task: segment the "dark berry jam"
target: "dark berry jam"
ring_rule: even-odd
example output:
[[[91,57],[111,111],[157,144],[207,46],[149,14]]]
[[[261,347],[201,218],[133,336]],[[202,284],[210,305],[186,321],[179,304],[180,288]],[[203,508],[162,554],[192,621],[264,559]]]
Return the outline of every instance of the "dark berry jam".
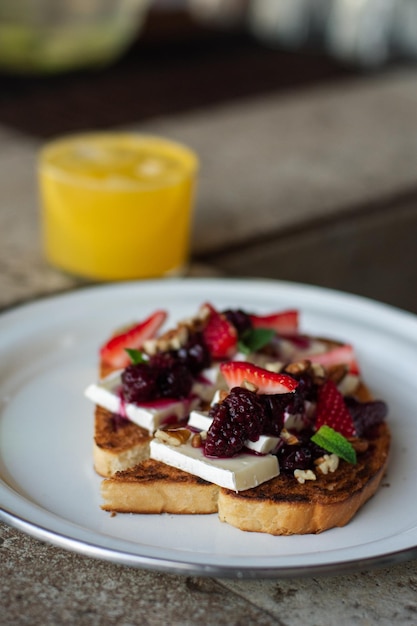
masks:
[[[179,349],[157,353],[150,357],[148,361],[142,363],[129,365],[122,373],[122,394],[125,401],[135,403],[141,403],[163,398],[171,398],[182,399],[188,397],[191,391],[194,379],[205,369],[211,365],[211,358],[209,350],[205,344],[201,333],[196,332],[191,335],[186,344]]]
[[[157,378],[157,369],[151,366],[147,363],[139,363],[130,365],[123,371],[121,376],[122,384],[122,391],[123,399],[127,402],[138,403],[150,400],[156,396],[158,391]]]
[[[387,406],[385,402],[379,400],[366,402],[360,402],[352,397],[346,397],[345,402],[352,417],[355,426],[355,430],[358,437],[362,437],[384,421],[387,414]]]
[[[239,337],[241,337],[247,331],[252,329],[253,325],[249,315],[240,309],[228,309],[222,312],[226,317],[229,322],[234,326],[237,332]]]
[[[190,395],[193,383],[193,378],[187,367],[177,361],[172,366],[159,369],[157,373],[157,388],[159,393],[159,397],[166,398],[176,398],[183,399]]]
[[[177,357],[179,361],[187,367],[194,376],[198,375],[202,371],[210,367],[211,363],[211,355],[209,350],[204,341],[202,333],[197,332],[192,334],[185,345],[177,351]]]
[[[284,425],[285,418],[291,415],[305,415],[305,401],[314,401],[317,394],[316,386],[308,372],[304,372],[297,377],[299,384],[295,392],[279,394],[259,394],[240,387],[235,387],[221,404],[215,405],[210,411],[213,421],[208,433],[205,450],[208,456],[219,457],[233,456],[243,448],[246,440],[256,441],[261,434],[279,437]],[[297,463],[301,463],[301,456],[309,457],[307,452],[297,455]]]
[[[155,364],[147,363],[133,364],[127,367],[123,372],[121,376],[122,386],[122,396],[125,402],[140,403],[144,403],[163,398],[183,399],[189,396],[193,385],[193,378],[187,367],[174,360],[171,362],[167,362]]]
[[[311,441],[312,431],[306,430],[300,433],[296,433],[295,436],[298,439],[298,443],[287,443],[282,440],[277,455],[281,472],[285,474],[293,474],[294,470],[298,469],[302,470],[315,469],[314,461],[328,452],[321,448]]]
[[[260,396],[253,392],[240,387],[235,387],[221,404],[214,405],[210,411],[210,416],[214,418],[209,429],[205,443],[205,454],[210,457],[230,457],[240,452],[244,447],[246,440],[257,441],[263,430],[265,415],[264,406]]]

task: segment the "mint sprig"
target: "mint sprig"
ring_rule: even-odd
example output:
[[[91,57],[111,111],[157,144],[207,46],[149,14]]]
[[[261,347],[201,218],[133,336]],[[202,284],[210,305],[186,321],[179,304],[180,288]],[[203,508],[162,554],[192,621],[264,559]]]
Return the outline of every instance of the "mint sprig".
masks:
[[[238,342],[238,347],[239,351],[245,354],[249,354],[259,350],[269,343],[276,333],[273,329],[261,328],[254,328],[245,331],[241,336]]]
[[[352,445],[344,436],[327,425],[323,425],[311,438],[312,441],[319,446],[329,452],[335,454],[346,461],[352,464],[356,464],[357,460],[356,453]]]
[[[145,359],[142,352],[139,350],[135,349],[125,348],[125,350],[129,355],[133,364],[145,363]]]

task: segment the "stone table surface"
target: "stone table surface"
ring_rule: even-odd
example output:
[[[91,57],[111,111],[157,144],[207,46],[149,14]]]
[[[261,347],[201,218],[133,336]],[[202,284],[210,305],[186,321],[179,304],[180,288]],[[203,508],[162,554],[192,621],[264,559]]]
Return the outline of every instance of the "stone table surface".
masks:
[[[408,68],[373,77],[276,96],[272,94],[185,114],[151,120],[128,128],[159,133],[184,141],[196,149],[201,157],[200,182],[194,223],[191,275],[261,276],[322,284],[359,293],[417,312],[415,239],[417,224],[417,73]],[[49,545],[1,523],[0,544],[2,579],[0,590],[0,624],[14,625],[85,624],[255,624],[297,626],[415,624],[417,617],[417,561],[410,560],[364,571],[340,572],[330,576],[253,580],[218,579],[147,571],[96,560]],[[0,308],[5,310],[36,298],[76,288],[85,284],[46,265],[40,251],[36,179],[36,155],[41,142],[0,125]]]

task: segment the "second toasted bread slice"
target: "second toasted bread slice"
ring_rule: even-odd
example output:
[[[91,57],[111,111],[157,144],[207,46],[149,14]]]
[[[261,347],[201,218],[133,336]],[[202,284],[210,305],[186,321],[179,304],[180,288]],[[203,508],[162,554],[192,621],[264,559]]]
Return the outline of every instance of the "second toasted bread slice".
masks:
[[[94,433],[93,456],[94,467],[97,473],[104,477],[110,476],[117,472],[136,465],[149,457],[149,445],[152,438],[147,430],[126,419],[114,415],[102,407],[96,406],[94,420]]]
[[[104,502],[102,508],[109,511],[152,514],[167,512],[175,514],[208,514],[217,512],[217,503],[219,487],[187,473],[151,459],[147,459],[136,467],[125,471],[119,472],[110,478],[102,482],[101,491]]]

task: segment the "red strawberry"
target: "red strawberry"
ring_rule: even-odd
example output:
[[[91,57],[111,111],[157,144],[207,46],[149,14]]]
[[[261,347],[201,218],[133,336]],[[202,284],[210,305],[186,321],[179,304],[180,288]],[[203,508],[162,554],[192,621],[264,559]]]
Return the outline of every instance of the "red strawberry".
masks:
[[[252,314],[249,316],[254,328],[266,328],[275,330],[279,334],[295,333],[298,331],[299,321],[299,314],[297,310],[288,310],[286,311],[278,312],[267,315],[256,315]]]
[[[126,331],[114,336],[104,345],[100,348],[100,357],[102,362],[117,369],[126,368],[130,363],[130,358],[125,350],[126,348],[137,349],[141,349],[145,341],[154,337],[159,329],[165,321],[167,316],[166,312],[162,310],[158,310],[143,321],[131,327]]]
[[[327,380],[319,389],[318,394],[316,418],[315,426],[317,430],[323,425],[327,425],[346,437],[354,436],[356,431],[352,417],[345,403],[344,398],[332,380]]]
[[[231,361],[220,364],[220,370],[227,383],[229,389],[241,386],[244,381],[251,383],[257,387],[259,393],[264,394],[278,394],[291,392],[295,390],[298,385],[298,381],[288,375],[271,372],[248,362],[240,361]]]
[[[206,304],[201,307],[209,310],[209,316],[205,327],[203,330],[203,337],[213,359],[223,359],[232,357],[236,353],[238,337],[235,327],[227,320],[226,316],[218,312],[211,304]]]
[[[349,366],[350,373],[355,374],[359,374],[359,367],[353,347],[349,344],[344,344],[330,349],[326,352],[313,355],[308,355],[308,359],[314,363],[318,363],[326,367],[327,367],[339,364],[345,364]]]

